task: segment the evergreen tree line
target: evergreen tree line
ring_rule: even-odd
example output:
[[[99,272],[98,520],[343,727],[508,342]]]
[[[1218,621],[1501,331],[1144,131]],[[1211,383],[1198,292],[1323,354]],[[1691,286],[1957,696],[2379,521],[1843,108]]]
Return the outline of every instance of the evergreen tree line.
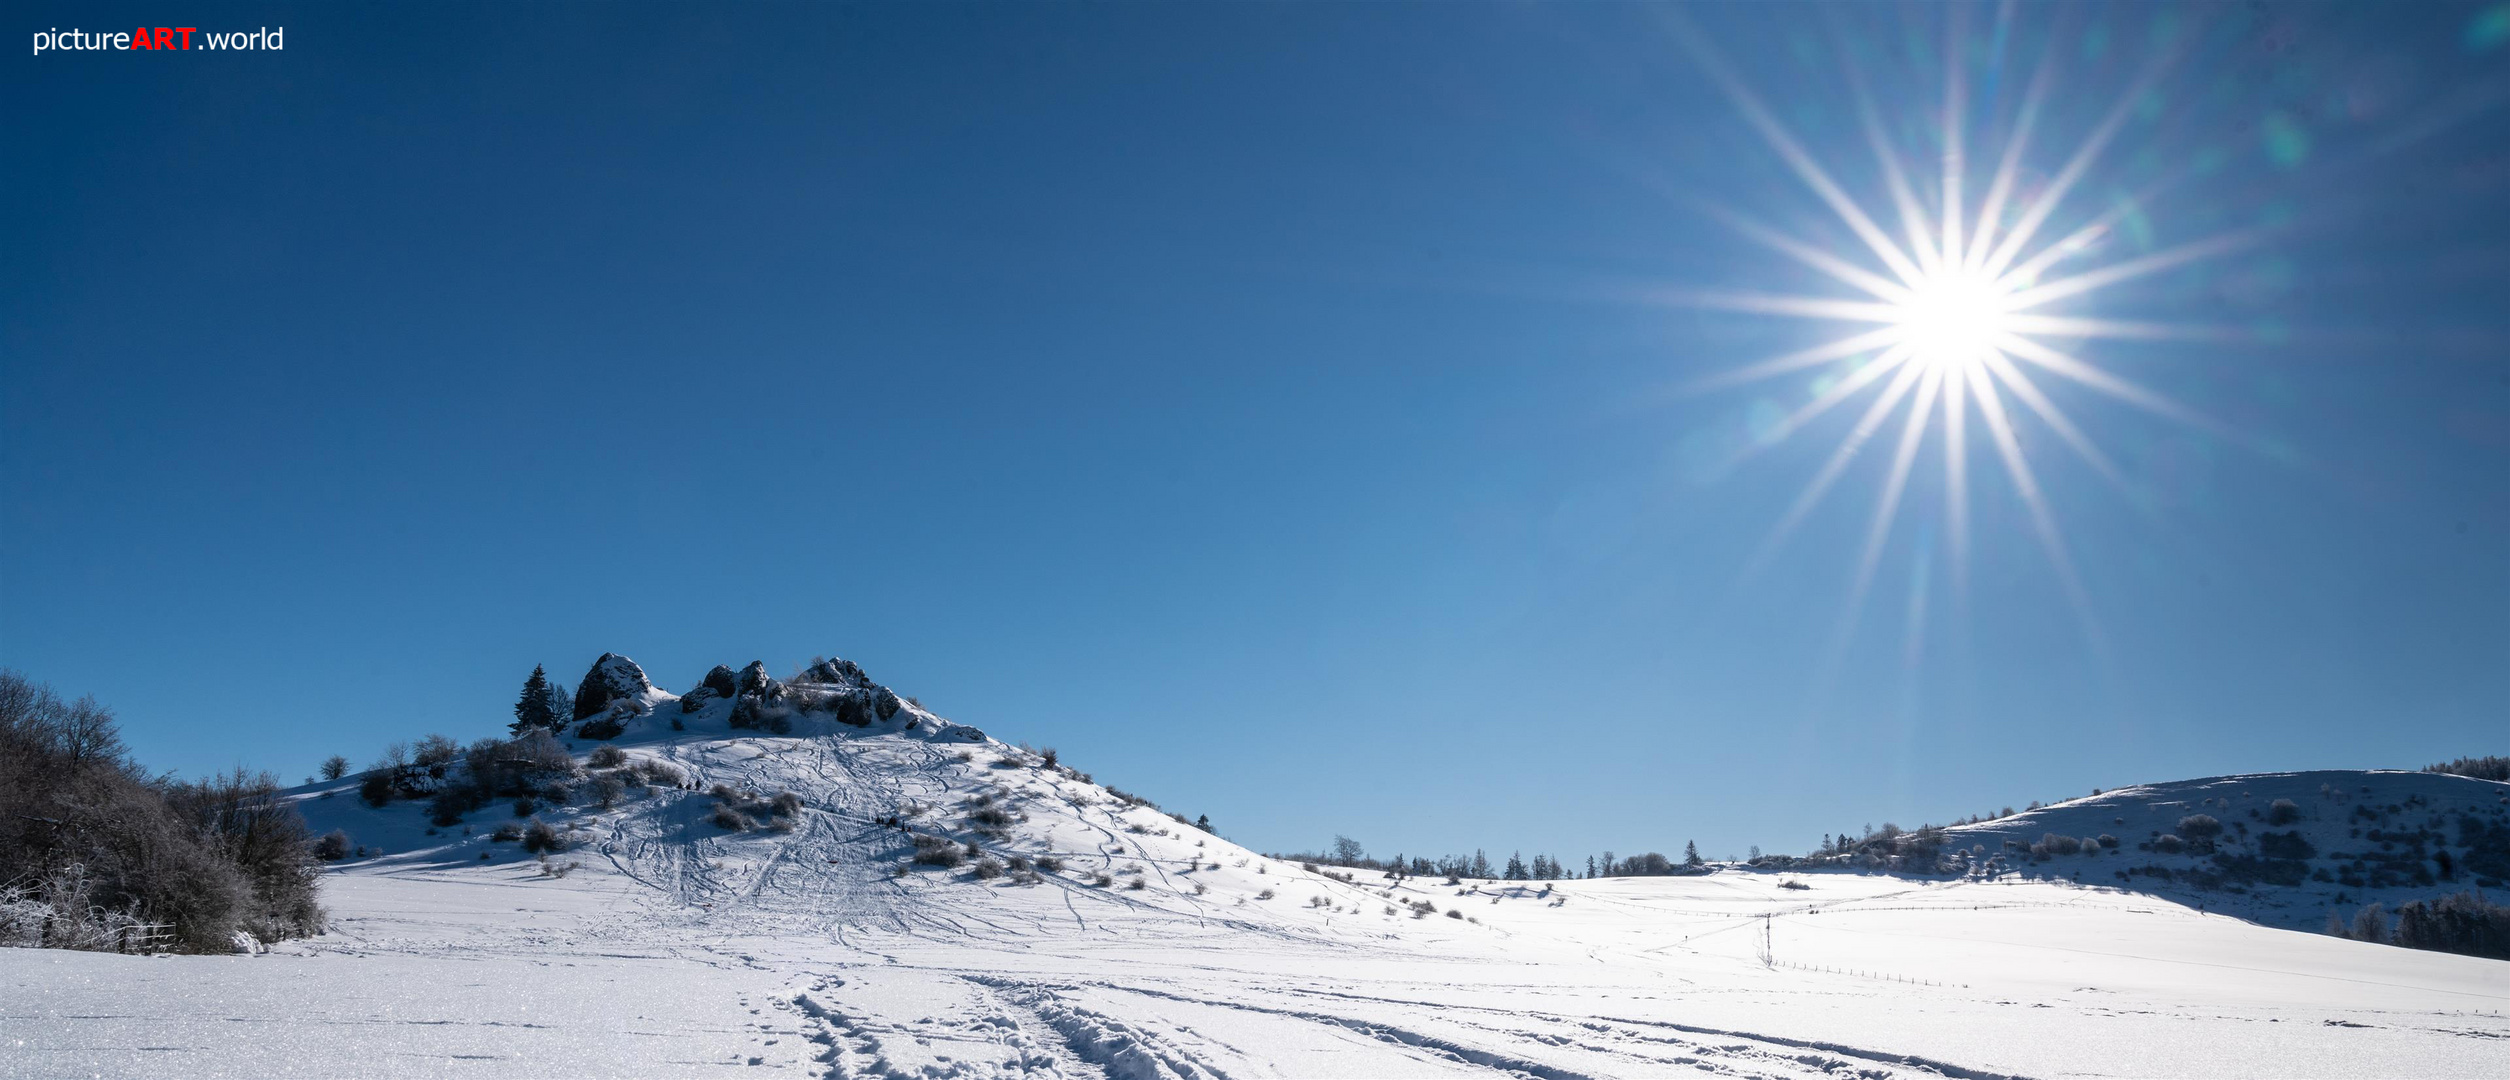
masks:
[[[52,689],[12,671],[0,671],[0,945],[111,949],[143,945],[201,952],[229,951],[239,930],[266,941],[319,933],[324,916],[316,901],[318,874],[309,830],[271,775],[242,771],[190,782],[150,774],[128,755],[111,712],[90,698],[65,703]],[[138,927],[170,924],[170,938],[142,939]]]

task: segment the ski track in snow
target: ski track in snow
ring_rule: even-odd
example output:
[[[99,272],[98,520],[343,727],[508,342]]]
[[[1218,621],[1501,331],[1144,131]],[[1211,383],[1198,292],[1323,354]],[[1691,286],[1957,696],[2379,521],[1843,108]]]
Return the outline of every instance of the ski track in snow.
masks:
[[[371,809],[320,784],[303,797],[309,818],[390,852],[329,874],[334,932],[257,957],[144,958],[0,950],[0,1076],[109,1075],[681,1076],[731,1071],[878,1079],[1243,1080],[1271,1076],[1503,1076],[1545,1080],[1677,1075],[1784,1078],[2395,1075],[2510,1077],[2510,964],[2371,946],[2205,915],[2166,898],[2050,881],[1941,882],[1839,873],[1755,874],[1517,884],[1331,878],[1257,855],[935,719],[781,737],[725,729],[721,702],[679,731],[622,739],[628,754],[678,765],[689,786],[546,815],[583,831],[564,878],[485,836],[504,811],[477,812],[469,835],[431,834],[416,804]],[[976,842],[990,855],[1060,856],[1067,867],[1030,884],[929,867],[896,872],[913,849],[906,831],[879,822],[912,802],[911,831]],[[709,822],[711,785],[804,798],[789,831],[727,832]],[[989,794],[1016,822],[995,833],[976,828],[970,801]],[[1777,964],[1759,962],[1763,926]]]

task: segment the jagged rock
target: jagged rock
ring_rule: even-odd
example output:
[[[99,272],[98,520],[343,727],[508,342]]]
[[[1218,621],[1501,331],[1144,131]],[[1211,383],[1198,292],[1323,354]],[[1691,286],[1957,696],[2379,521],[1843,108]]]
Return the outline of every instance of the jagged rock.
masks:
[[[680,710],[684,713],[696,713],[722,696],[711,686],[711,677],[708,685],[702,685],[680,699]],[[716,671],[727,671],[719,666]]]
[[[711,691],[717,696],[728,699],[737,695],[739,688],[734,670],[722,665],[716,665],[707,674],[702,683],[702,688]],[[763,675],[763,665],[754,665],[760,667]]]
[[[580,684],[574,698],[573,720],[582,721],[602,713],[615,701],[626,699],[640,699],[654,687],[640,667],[628,658],[611,653],[605,653],[595,661]]]
[[[874,699],[874,707],[880,719],[884,721],[891,719],[902,709],[904,704],[900,697],[887,687],[879,687]]]
[[[840,658],[821,659],[798,677],[798,681],[817,684],[856,688],[871,688],[875,685],[857,664]]]
[[[741,669],[734,678],[734,694],[764,694],[780,685],[769,675],[763,662],[754,660]]]

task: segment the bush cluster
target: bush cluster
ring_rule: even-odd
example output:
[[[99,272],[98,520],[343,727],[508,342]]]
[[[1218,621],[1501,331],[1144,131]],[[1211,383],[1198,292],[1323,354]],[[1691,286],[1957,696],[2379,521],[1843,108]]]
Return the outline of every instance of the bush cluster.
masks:
[[[0,671],[0,875],[0,943],[113,949],[127,927],[142,923],[171,923],[174,947],[191,951],[226,951],[239,929],[267,941],[319,932],[323,914],[315,902],[318,877],[314,837],[272,776],[237,771],[191,783],[154,777],[127,756],[111,712],[91,699],[70,702],[14,671]]]

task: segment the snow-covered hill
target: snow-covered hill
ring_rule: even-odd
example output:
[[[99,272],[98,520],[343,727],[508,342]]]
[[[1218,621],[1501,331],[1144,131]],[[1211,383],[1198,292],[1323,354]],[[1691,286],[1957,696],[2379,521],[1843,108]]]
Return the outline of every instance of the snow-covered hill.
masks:
[[[2510,784],[2428,772],[2330,770],[2227,776],[2123,788],[1946,831],[1948,846],[1982,860],[1993,855],[2020,874],[2111,885],[2161,895],[2273,925],[2296,929],[2321,930],[2330,912],[2348,918],[2368,902],[2389,908],[2472,887],[2498,889],[2510,875]]]
[[[573,742],[584,769],[565,799],[502,800],[441,826],[421,799],[367,806],[355,777],[298,792],[308,817],[368,850],[326,876],[333,932],[256,956],[151,958],[0,951],[0,1075],[216,1075],[667,1076],[762,1071],[797,1076],[1187,1078],[1502,1075],[1559,1080],[1631,1076],[2510,1076],[2510,964],[2291,933],[2063,875],[1948,880],[1724,868],[1701,876],[1514,884],[1350,876],[1270,860],[1030,752],[942,718],[835,661],[787,683],[727,667],[685,697],[653,689],[625,658],[604,658],[604,700],[577,710],[613,739]],[[2130,815],[2123,791],[1995,824],[2044,832],[2100,815],[2128,852],[2175,794]],[[533,817],[574,838],[570,850],[535,857],[498,833]],[[2255,783],[2253,799],[2226,788],[2231,816],[2280,796]],[[1982,825],[1962,838],[2002,846]]]

